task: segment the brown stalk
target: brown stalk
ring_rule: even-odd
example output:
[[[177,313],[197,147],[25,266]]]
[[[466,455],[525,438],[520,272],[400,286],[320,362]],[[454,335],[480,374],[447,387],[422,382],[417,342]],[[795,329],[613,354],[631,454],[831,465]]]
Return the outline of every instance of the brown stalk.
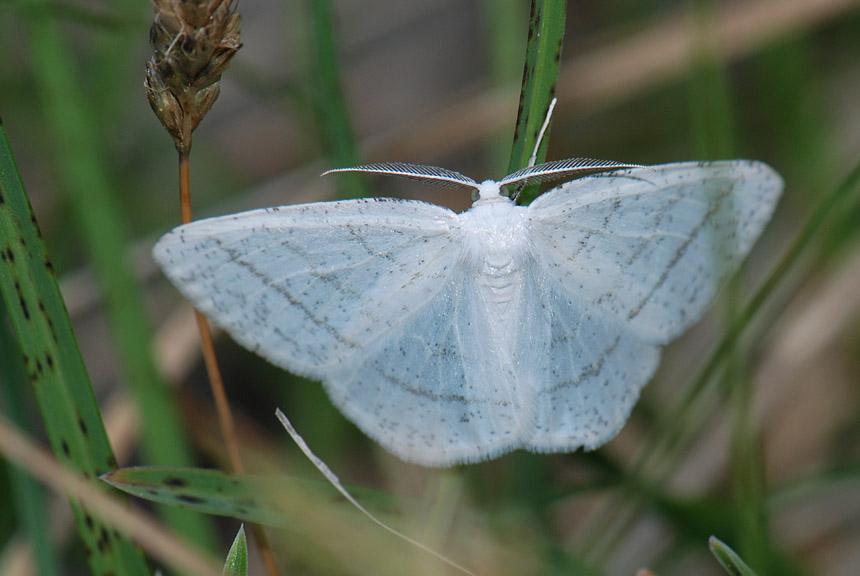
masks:
[[[190,195],[190,155],[193,132],[214,103],[220,93],[220,79],[233,56],[240,47],[240,16],[235,9],[235,0],[152,0],[156,14],[150,32],[150,40],[154,53],[147,63],[145,86],[149,102],[156,115],[173,138],[179,157],[180,206],[182,224],[192,221]],[[232,469],[237,474],[244,473],[234,422],[218,365],[207,318],[200,311],[195,311],[205,364],[218,415],[219,423]],[[278,576],[278,569],[265,533],[260,525],[251,525],[268,573],[272,576]]]

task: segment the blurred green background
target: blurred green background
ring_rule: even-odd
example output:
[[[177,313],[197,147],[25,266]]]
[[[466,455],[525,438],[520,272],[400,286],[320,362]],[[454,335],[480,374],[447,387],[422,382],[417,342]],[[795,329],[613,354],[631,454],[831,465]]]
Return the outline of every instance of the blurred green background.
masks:
[[[774,286],[735,352],[724,353],[716,377],[697,387],[697,377],[733,314],[783,257],[816,209],[860,159],[860,0],[766,0],[703,2],[606,0],[568,4],[564,50],[548,159],[582,156],[645,164],[726,157],[754,158],[772,164],[786,179],[786,191],[774,219],[754,250],[731,297],[665,352],[663,364],[619,437],[594,453],[561,455],[511,454],[490,462],[442,472],[401,463],[375,446],[333,408],[318,384],[293,378],[220,336],[217,347],[250,471],[315,475],[275,422],[273,410],[280,405],[313,449],[347,482],[417,499],[409,524],[487,573],[631,575],[645,565],[661,576],[723,574],[707,550],[707,535],[715,534],[738,550],[760,574],[860,575],[860,252],[857,191],[804,242],[804,252]],[[331,119],[332,106],[318,90],[312,2],[258,0],[241,4],[244,44],[224,77],[221,97],[195,134],[192,156],[192,198],[196,217],[361,193],[418,198],[465,210],[469,195],[386,179],[343,182],[318,175],[351,153],[361,162],[394,160],[444,166],[481,180],[504,176],[511,150],[530,8],[523,0],[352,0],[333,3],[330,31],[336,44],[345,114]],[[85,1],[0,0],[0,111],[54,264],[120,465],[153,463],[140,444],[141,429],[161,428],[164,421],[139,418],[128,387],[130,360],[118,351],[116,320],[106,320],[99,268],[126,254],[146,303],[154,340],[128,344],[145,356],[150,345],[179,405],[178,418],[169,420],[189,434],[197,466],[224,467],[224,456],[203,371],[190,309],[159,273],[148,254],[155,238],[179,222],[175,150],[147,104],[142,88],[152,7],[143,0]],[[288,573],[357,573],[347,560],[313,559],[314,543],[292,535],[275,548]],[[16,513],[1,513],[0,574],[14,574],[20,553]],[[477,524],[488,539],[515,551],[520,563],[503,563],[469,539]],[[87,569],[75,542],[57,531],[56,542],[68,574]],[[85,228],[116,227],[128,245],[105,246]],[[0,472],[0,510],[14,510],[6,470]],[[46,510],[60,527],[66,509],[59,499]],[[36,409],[24,417],[35,437],[42,434]],[[236,528],[230,524],[218,549],[221,556]],[[403,556],[403,544],[392,540],[391,554]],[[347,135],[346,153],[332,142]]]

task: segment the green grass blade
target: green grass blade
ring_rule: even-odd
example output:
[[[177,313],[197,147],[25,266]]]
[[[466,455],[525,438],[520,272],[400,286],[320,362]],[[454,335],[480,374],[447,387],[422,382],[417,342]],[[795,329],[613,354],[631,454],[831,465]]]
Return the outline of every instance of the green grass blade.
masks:
[[[767,517],[764,502],[765,488],[763,478],[764,473],[758,446],[759,439],[755,431],[756,427],[752,421],[752,399],[753,393],[749,371],[737,365],[730,357],[724,376],[724,385],[729,388],[730,401],[729,406],[732,413],[731,448],[731,467],[733,502],[735,510],[735,526],[740,549],[753,565],[763,569],[772,564],[771,557],[772,544],[767,529]]]
[[[699,160],[715,160],[735,157],[736,152],[735,116],[727,74],[719,55],[721,51],[718,42],[718,31],[714,24],[717,20],[715,13],[716,8],[710,0],[692,0],[691,10],[695,25],[698,56],[695,68],[690,75],[689,86],[692,126]]]
[[[756,428],[752,421],[752,401],[753,391],[749,368],[737,346],[732,344],[726,351],[724,365],[720,378],[729,398],[728,407],[731,417],[731,472],[735,530],[742,554],[756,566],[763,568],[773,563],[769,552],[773,549],[767,529],[767,520],[764,502],[764,482]],[[699,56],[697,65],[691,76],[690,102],[699,158],[705,160],[736,157],[736,122],[730,84],[720,50],[718,32],[714,25],[716,5],[710,0],[693,0],[690,5],[695,24]],[[737,277],[724,290],[724,314],[729,321],[738,311],[740,304],[740,288]],[[715,253],[713,260],[713,267],[721,266],[721,262]]]
[[[55,548],[51,542],[48,515],[45,504],[45,493],[42,487],[26,473],[14,466],[10,466],[11,502],[9,510],[14,508],[22,530],[31,541],[38,576],[53,576],[61,574]],[[27,381],[21,359],[21,354],[17,344],[11,336],[7,321],[7,311],[4,303],[0,300],[0,358],[5,354],[6,361],[0,363],[0,400],[11,422],[22,429],[28,428],[25,391]]]
[[[169,390],[156,369],[151,349],[152,330],[147,317],[141,292],[127,260],[129,236],[116,194],[123,188],[108,182],[108,164],[104,161],[98,126],[93,118],[83,91],[74,74],[75,67],[69,56],[71,51],[62,38],[56,22],[44,14],[45,4],[38,0],[29,2],[33,70],[47,120],[56,138],[59,170],[76,223],[92,259],[106,302],[108,316],[123,369],[141,412],[143,455],[148,462],[165,465],[187,465],[191,463],[190,449],[181,427],[178,413],[169,394]],[[162,512],[170,525],[197,543],[211,548],[212,533],[202,519],[167,509]]]
[[[508,174],[528,165],[555,91],[558,77],[565,24],[566,1],[562,0],[532,0],[518,115],[508,167]],[[519,453],[507,460],[513,471],[508,477],[511,491],[524,502],[536,504],[535,499],[541,492],[540,487],[545,485],[548,478],[546,459],[528,453]],[[523,188],[517,201],[527,205],[537,195],[537,185]],[[536,163],[545,161],[549,135],[549,128],[544,136],[537,154]],[[544,529],[549,531],[550,527],[545,523]]]
[[[0,124],[0,286],[21,351],[28,378],[34,388],[52,448],[61,461],[91,478],[116,467],[116,462],[107,438],[95,398],[35,217],[24,189],[4,129]],[[72,502],[79,533],[87,550],[92,571],[97,575],[142,575],[149,574],[142,553],[123,537],[88,514],[83,506]]]
[[[281,476],[243,476],[231,475],[215,470],[192,468],[137,467],[120,469],[103,475],[102,479],[110,485],[131,495],[151,501],[214,515],[226,516],[267,526],[291,529],[301,529],[303,511],[313,507],[313,502],[322,503],[331,498],[331,488],[325,482],[303,480]],[[390,506],[394,499],[377,492],[359,489],[354,489],[366,501],[374,501]]]
[[[747,113],[756,116],[756,125],[769,127],[750,135],[756,146],[763,149],[776,148],[770,152],[784,157],[780,170],[786,181],[794,182],[798,190],[814,191],[837,166],[836,160],[839,156],[833,142],[829,140],[829,110],[820,104],[823,87],[818,75],[820,71],[815,60],[816,48],[814,39],[803,36],[798,36],[774,45],[752,60],[748,78],[752,84],[750,92],[757,98],[747,106],[751,108]]]
[[[147,23],[152,9],[149,3],[136,0],[113,0],[110,5],[118,24],[95,31],[97,42],[94,46],[96,50],[90,66],[92,73],[90,93],[97,99],[96,103],[99,114],[96,119],[104,133],[110,133],[115,124],[115,120],[127,105],[130,97],[135,98],[139,97],[140,91],[129,94],[128,89],[124,90],[116,89],[120,86],[126,87],[139,86],[141,76],[140,55],[137,49],[145,31],[138,23]]]
[[[508,169],[508,173],[527,166],[545,118],[550,102],[554,95],[558,77],[565,24],[566,0],[532,0],[531,14],[522,86],[520,95],[518,117]],[[524,188],[520,196],[520,203],[527,204],[533,200],[537,192],[537,186]],[[548,143],[549,131],[547,131],[538,151],[536,163],[545,161]]]
[[[715,557],[727,572],[732,576],[757,576],[757,574],[742,560],[740,556],[724,543],[715,537],[712,536],[709,541],[709,546],[711,551]]]
[[[488,68],[489,82],[494,89],[508,90],[514,88],[521,79],[527,27],[525,22],[527,6],[522,0],[481,0],[481,11],[484,22],[483,26]],[[504,129],[494,134],[488,144],[488,149],[490,169],[489,173],[498,176],[506,173],[507,165],[510,160],[511,144],[513,140],[514,125],[506,125]]]
[[[283,507],[273,495],[286,492],[284,479],[268,482],[250,477],[231,476],[216,470],[188,468],[137,467],[120,469],[103,475],[102,479],[115,488],[142,499],[213,515],[226,516],[263,525],[284,528],[296,528],[301,525],[300,519],[290,520],[289,510]]]
[[[308,27],[311,32],[309,39],[311,43],[309,49],[310,59],[308,70],[311,76],[313,106],[325,152],[333,167],[338,168],[355,166],[359,163],[356,144],[348,111],[341,86],[340,69],[332,22],[331,0],[313,0],[304,4],[309,19]],[[360,175],[355,173],[342,173],[336,175],[340,184],[340,196],[344,198],[353,198],[367,196],[367,191]]]
[[[248,571],[247,544],[243,525],[239,530],[230,549],[223,569],[222,576],[246,576]]]
[[[860,486],[860,460],[845,462],[838,462],[803,476],[791,480],[770,491],[768,495],[768,505],[770,509],[777,510],[815,498],[832,491]]]

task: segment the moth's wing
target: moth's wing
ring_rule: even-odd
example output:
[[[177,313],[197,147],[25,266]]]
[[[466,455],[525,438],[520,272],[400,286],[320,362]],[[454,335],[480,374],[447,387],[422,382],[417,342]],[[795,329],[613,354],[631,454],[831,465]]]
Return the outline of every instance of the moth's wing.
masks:
[[[782,189],[782,179],[767,165],[752,161],[727,161],[708,163],[681,163],[620,171],[583,178],[558,187],[537,198],[528,208],[529,228],[537,261],[556,289],[563,291],[589,306],[599,307],[627,324],[644,337],[656,343],[666,343],[699,318],[714,297],[721,283],[738,267],[772,215]]]
[[[442,290],[365,350],[360,363],[345,363],[327,375],[324,381],[333,402],[366,433],[402,459],[430,466],[445,466],[494,457],[519,445],[520,419],[523,415],[513,364],[510,358],[502,358],[487,338],[490,328],[472,276],[463,264],[458,264]]]
[[[261,210],[195,222],[175,229],[159,240],[152,253],[174,284],[202,311],[243,345],[292,372],[320,379],[330,374],[336,365],[353,365],[371,343],[397,327],[419,307],[442,290],[459,251],[452,244],[452,229],[458,220],[456,214],[444,208],[422,202],[370,199],[301,205]]]
[[[626,421],[642,389],[659,365],[660,346],[642,338],[629,324],[600,308],[572,295],[537,267],[526,284],[524,312],[521,320],[523,337],[515,352],[518,371],[518,380],[529,392],[522,411],[530,417],[527,425],[521,427],[521,445],[535,452],[568,452],[579,448],[594,449],[614,437]]]

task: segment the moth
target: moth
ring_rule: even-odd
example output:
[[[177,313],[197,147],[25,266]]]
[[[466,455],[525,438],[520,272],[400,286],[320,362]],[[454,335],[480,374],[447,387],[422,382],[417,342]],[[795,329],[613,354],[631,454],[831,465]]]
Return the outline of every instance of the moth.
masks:
[[[371,164],[346,170],[393,175],[472,191],[473,205],[462,214],[427,202],[382,198],[324,202],[265,209],[193,222],[170,231],[155,246],[153,256],[179,290],[236,341],[290,372],[321,381],[334,404],[366,434],[400,458],[432,467],[491,459],[514,449],[557,452],[596,448],[611,439],[625,422],[642,389],[657,368],[662,347],[696,322],[714,299],[721,285],[739,266],[772,216],[783,186],[780,176],[764,163],[746,160],[669,164],[646,167],[585,159],[568,159],[525,168],[496,181],[479,182],[448,169],[400,163]],[[525,207],[504,191],[526,184],[585,174],[548,191]]]

